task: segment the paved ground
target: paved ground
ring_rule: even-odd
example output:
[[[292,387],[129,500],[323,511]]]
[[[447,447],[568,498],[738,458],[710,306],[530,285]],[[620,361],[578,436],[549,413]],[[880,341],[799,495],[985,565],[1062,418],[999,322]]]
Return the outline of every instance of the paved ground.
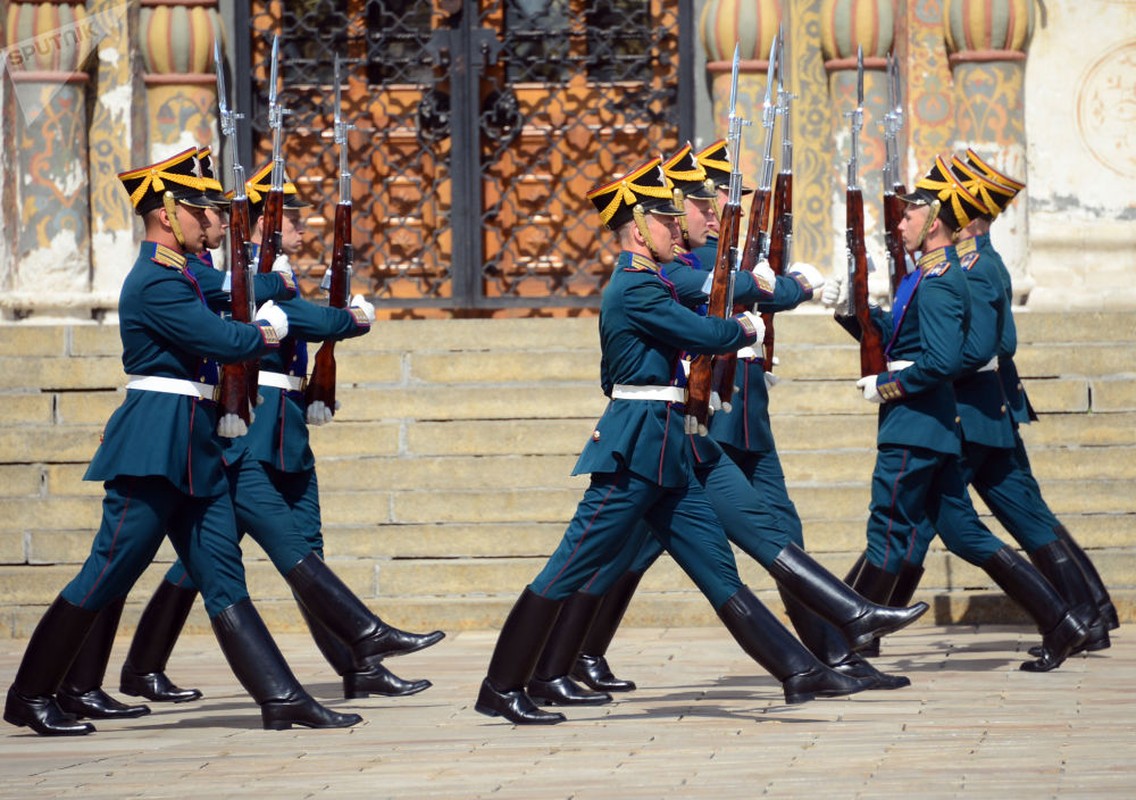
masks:
[[[569,711],[570,722],[549,728],[519,728],[475,714],[471,705],[495,637],[490,631],[454,635],[431,650],[387,663],[405,677],[431,677],[435,687],[409,699],[332,700],[334,708],[358,710],[366,721],[347,731],[262,731],[256,706],[241,692],[210,637],[187,636],[175,652],[170,674],[180,683],[204,689],[205,700],[181,706],[159,705],[145,718],[98,724],[98,733],[82,738],[44,739],[0,722],[0,797],[417,798],[819,798],[1136,798],[1136,636],[1123,627],[1108,652],[1072,659],[1056,672],[1040,675],[1020,672],[1016,666],[1036,636],[1018,627],[936,627],[924,625],[890,637],[878,665],[910,675],[913,687],[787,707],[774,681],[750,663],[720,628],[630,629],[621,632],[610,654],[619,674],[636,679],[642,688],[605,707]],[[320,698],[337,698],[339,684],[306,637],[296,634],[278,640],[300,678]],[[0,641],[0,677],[10,682],[25,641]],[[127,643],[120,639],[112,664],[118,668]]]

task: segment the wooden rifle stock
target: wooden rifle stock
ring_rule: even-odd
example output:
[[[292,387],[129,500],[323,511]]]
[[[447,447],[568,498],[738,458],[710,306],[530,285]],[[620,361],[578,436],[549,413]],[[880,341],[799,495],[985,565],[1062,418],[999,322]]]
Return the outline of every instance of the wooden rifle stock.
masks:
[[[785,275],[785,243],[788,237],[792,235],[792,173],[783,171],[778,174],[775,185],[773,223],[770,235],[768,261],[771,269],[775,276]],[[765,330],[762,347],[764,370],[772,373],[775,341],[773,313],[761,314],[765,326]]]
[[[257,270],[261,275],[272,271],[273,264],[281,249],[281,230],[283,215],[283,189],[272,188],[267,194],[263,211],[263,236],[260,246]]]
[[[730,301],[733,252],[737,245],[740,219],[740,206],[727,204],[723,209],[707,316],[726,317]],[[686,403],[686,416],[696,418],[700,427],[705,427],[709,414],[710,400],[715,372],[714,357],[703,354],[694,357],[691,365]],[[731,386],[733,376],[729,375]]]
[[[883,201],[884,205],[885,244],[891,263],[890,288],[893,299],[906,274],[906,254],[899,231],[899,225],[903,218],[906,204],[899,197],[907,193],[903,184],[896,184],[892,190],[885,190]]]
[[[234,200],[230,209],[230,283],[232,320],[239,322],[253,323],[252,314],[253,290],[249,283],[249,274],[246,244],[249,234],[249,217],[247,200]],[[239,362],[222,365],[220,401],[222,415],[235,414],[247,424],[251,422],[250,409],[256,402],[256,385],[250,381],[250,362]]]
[[[887,371],[881,332],[871,319],[869,306],[867,253],[864,237],[863,197],[860,189],[848,189],[846,196],[848,250],[853,263],[852,280],[850,296],[854,305],[854,311],[860,330],[861,378]]]
[[[348,307],[349,271],[351,263],[352,234],[351,203],[339,203],[336,207],[334,223],[334,239],[332,259],[330,267],[329,307],[344,308]],[[308,404],[318,401],[323,403],[334,415],[336,388],[336,361],[334,353],[335,341],[327,339],[317,352],[312,373],[306,392],[306,400]]]

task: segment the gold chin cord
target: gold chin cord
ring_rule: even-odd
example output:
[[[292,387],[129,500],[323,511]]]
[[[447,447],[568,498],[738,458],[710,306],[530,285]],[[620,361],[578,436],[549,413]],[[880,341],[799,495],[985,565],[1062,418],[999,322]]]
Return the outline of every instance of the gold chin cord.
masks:
[[[186,244],[177,215],[177,204],[171,192],[167,191],[163,193],[162,199],[163,205],[167,213],[171,229],[177,242],[184,248]]]
[[[633,218],[636,226],[644,240],[646,245],[652,256],[657,263],[662,263],[662,257],[654,242],[649,230],[646,219],[646,213],[641,204],[637,203],[633,208]]]
[[[924,240],[929,231],[930,227],[938,216],[941,206],[940,200],[936,199],[928,205],[929,213],[927,218],[920,232],[917,243],[916,249],[920,249],[924,245]]]

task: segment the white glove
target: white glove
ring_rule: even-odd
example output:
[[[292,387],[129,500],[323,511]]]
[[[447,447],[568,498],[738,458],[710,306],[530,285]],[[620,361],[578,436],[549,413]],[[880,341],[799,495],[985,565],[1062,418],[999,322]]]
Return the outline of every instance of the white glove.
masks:
[[[751,272],[761,291],[770,294],[774,292],[776,284],[776,277],[769,264],[766,259],[760,259]]]
[[[376,318],[375,311],[373,304],[364,299],[362,295],[355,294],[352,298],[350,304],[350,308],[357,308],[362,310],[369,324],[373,324]]]
[[[271,300],[268,300],[259,308],[256,314],[255,321],[267,321],[275,331],[278,339],[282,340],[287,336],[289,328],[288,318],[285,312]]]
[[[218,436],[225,438],[236,438],[244,436],[248,433],[248,428],[244,421],[236,414],[224,414],[218,422],[217,431]]]
[[[833,277],[825,282],[821,295],[821,301],[826,308],[834,308],[840,311],[846,308],[848,299],[847,276],[839,270]]]
[[[756,331],[756,342],[762,342],[765,332],[765,325],[760,315],[751,311],[743,311],[739,316],[749,319]]]
[[[307,422],[309,426],[317,426],[329,423],[333,418],[333,412],[323,401],[315,400],[307,406],[306,415]]]
[[[816,297],[818,292],[826,285],[826,280],[817,267],[805,262],[795,262],[790,267],[789,272],[798,274],[812,290],[814,298]]]
[[[772,389],[781,379],[773,373],[766,371],[763,375],[767,389],[768,390]]]
[[[294,273],[287,255],[285,254],[278,254],[274,260],[271,271],[285,274],[290,276]]]
[[[861,389],[865,400],[882,405],[884,401],[877,388],[877,380],[878,376],[873,374],[868,376],[863,377],[856,382],[857,387]]]

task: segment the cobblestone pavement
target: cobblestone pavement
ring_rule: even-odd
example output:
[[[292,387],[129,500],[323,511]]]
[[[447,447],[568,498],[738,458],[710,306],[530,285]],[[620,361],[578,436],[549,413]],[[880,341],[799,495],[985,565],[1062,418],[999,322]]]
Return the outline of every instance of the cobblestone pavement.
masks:
[[[554,727],[520,728],[479,715],[471,707],[496,636],[491,631],[460,632],[427,651],[386,662],[403,677],[430,677],[434,688],[410,698],[342,701],[337,679],[305,636],[291,633],[277,638],[297,674],[313,694],[338,709],[360,711],[366,722],[349,730],[264,732],[255,706],[237,685],[210,636],[185,636],[175,651],[169,672],[178,684],[202,688],[206,699],[182,706],[155,704],[152,716],[98,724],[96,735],[51,740],[0,724],[0,797],[177,798],[181,797],[234,798],[755,798],[1136,798],[1136,638],[1123,626],[1106,652],[1073,658],[1055,672],[1035,675],[1017,670],[1026,648],[1038,639],[1032,631],[1013,626],[947,627],[920,625],[886,639],[878,667],[910,675],[911,688],[785,706],[777,682],[752,664],[721,628],[628,629],[621,631],[609,654],[618,675],[635,679],[641,688],[606,706],[568,710],[569,722]],[[0,640],[0,674],[10,682],[26,641]],[[128,642],[119,638],[109,674],[116,675]]]

